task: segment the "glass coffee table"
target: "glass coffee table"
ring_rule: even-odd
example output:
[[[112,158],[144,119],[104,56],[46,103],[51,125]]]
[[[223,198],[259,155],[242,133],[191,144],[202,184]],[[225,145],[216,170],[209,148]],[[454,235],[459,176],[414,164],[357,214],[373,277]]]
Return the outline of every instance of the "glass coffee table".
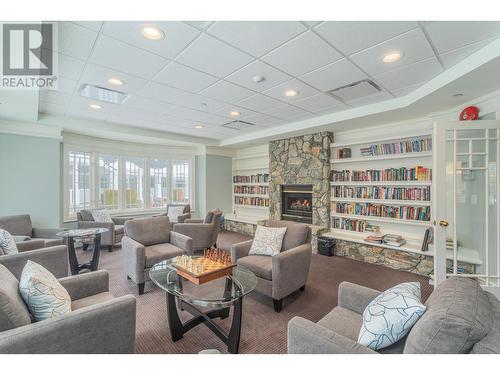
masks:
[[[233,269],[232,275],[213,280],[201,285],[196,285],[177,274],[175,267],[175,259],[169,259],[153,266],[149,274],[152,281],[166,292],[167,306],[167,315],[171,337],[174,342],[181,339],[186,332],[200,324],[204,324],[226,344],[230,353],[238,353],[241,330],[242,308],[243,297],[255,289],[257,282],[257,278],[251,271],[238,266]],[[229,315],[231,306],[233,306],[233,316],[230,331],[226,332],[213,320],[217,318],[226,319]],[[177,309],[176,300],[179,309],[190,313],[194,317],[183,323],[180,319]]]

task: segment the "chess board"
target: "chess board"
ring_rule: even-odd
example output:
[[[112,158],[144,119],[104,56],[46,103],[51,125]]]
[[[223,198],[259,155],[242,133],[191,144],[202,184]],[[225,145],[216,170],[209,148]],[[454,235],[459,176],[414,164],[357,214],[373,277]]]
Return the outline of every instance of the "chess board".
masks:
[[[177,274],[197,285],[200,285],[219,278],[232,275],[232,271],[236,264],[226,264],[212,260],[202,256],[198,257],[191,257],[189,268],[179,264],[175,264]]]

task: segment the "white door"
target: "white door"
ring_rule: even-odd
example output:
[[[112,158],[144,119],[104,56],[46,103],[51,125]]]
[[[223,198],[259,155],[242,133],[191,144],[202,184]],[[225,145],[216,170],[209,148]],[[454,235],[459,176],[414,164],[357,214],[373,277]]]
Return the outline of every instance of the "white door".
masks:
[[[435,201],[433,217],[435,238],[434,244],[435,260],[435,281],[436,285],[448,277],[455,275],[477,279],[485,289],[500,297],[500,233],[499,229],[500,213],[498,198],[500,183],[498,169],[500,162],[500,121],[475,121],[439,122],[434,124],[434,169],[433,200]]]

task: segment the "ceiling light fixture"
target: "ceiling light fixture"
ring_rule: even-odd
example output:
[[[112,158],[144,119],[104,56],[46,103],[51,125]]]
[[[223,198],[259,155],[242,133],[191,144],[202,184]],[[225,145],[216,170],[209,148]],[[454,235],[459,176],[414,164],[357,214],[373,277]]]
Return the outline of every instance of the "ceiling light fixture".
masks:
[[[123,81],[117,78],[109,78],[108,81],[108,83],[112,85],[119,86],[123,85],[124,83]]]
[[[98,104],[93,103],[89,105],[90,108],[98,110],[102,109],[102,106]]]
[[[241,113],[237,111],[232,111],[228,114],[230,114],[230,116],[236,117],[240,115]]]
[[[452,95],[454,96],[452,97],[461,97],[465,95],[462,93],[456,93]]]
[[[397,61],[402,57],[402,53],[395,51],[393,52],[391,52],[384,55],[383,60],[384,63],[392,63]]]
[[[155,26],[150,25],[146,25],[142,27],[141,31],[143,36],[148,39],[153,40],[159,40],[164,38],[164,34],[162,30]]]
[[[200,124],[199,125],[195,125],[195,128],[198,129],[202,129],[206,126]]]
[[[265,81],[265,77],[263,76],[257,75],[252,78],[255,83],[260,83],[264,81]]]
[[[289,90],[285,92],[285,96],[290,97],[294,97],[298,95],[299,93],[298,91],[294,90]]]

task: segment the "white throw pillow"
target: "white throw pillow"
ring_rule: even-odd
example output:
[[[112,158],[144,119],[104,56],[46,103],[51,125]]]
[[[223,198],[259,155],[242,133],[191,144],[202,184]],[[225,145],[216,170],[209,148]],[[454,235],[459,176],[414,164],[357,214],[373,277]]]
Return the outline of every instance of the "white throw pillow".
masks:
[[[94,210],[90,210],[95,222],[113,223],[113,221],[107,209],[92,209]]]
[[[0,228],[0,253],[3,253],[3,255],[7,255],[16,254],[18,253],[18,249],[14,239],[11,234],[7,231],[3,229]]]
[[[178,217],[182,215],[183,214],[184,206],[169,206],[168,209],[167,215],[169,218],[170,222],[176,222],[178,221]]]
[[[287,229],[286,227],[268,227],[257,225],[257,227],[250,251],[248,255],[260,255],[273,256],[279,254],[282,246],[283,239]]]
[[[397,285],[385,291],[375,298],[365,309],[363,313],[363,323],[358,338],[357,342],[374,350],[378,350],[390,346],[404,337],[423,314],[427,307],[421,303],[421,298],[420,283],[416,282],[408,282]]]
[[[23,269],[19,284],[19,289],[25,303],[36,321],[40,321],[70,312],[71,312],[71,298],[66,290],[55,277],[55,276],[42,266],[29,260]]]

